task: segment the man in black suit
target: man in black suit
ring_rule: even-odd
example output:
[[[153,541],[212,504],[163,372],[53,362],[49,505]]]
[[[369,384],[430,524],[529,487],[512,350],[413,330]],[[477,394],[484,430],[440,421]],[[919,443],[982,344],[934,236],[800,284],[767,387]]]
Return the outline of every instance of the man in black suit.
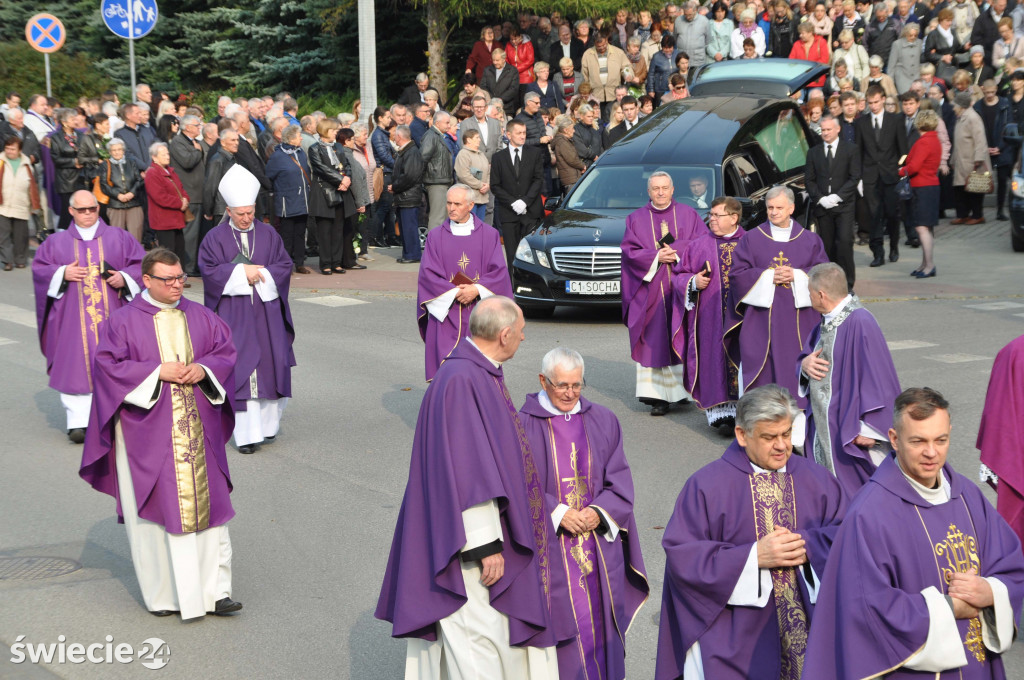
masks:
[[[507,64],[505,49],[497,48],[492,53],[492,65],[485,68],[479,87],[488,92],[494,97],[501,99],[506,117],[513,117],[518,107],[519,91],[519,75],[517,69]]]
[[[902,112],[897,115],[897,119],[906,137],[907,152],[920,137],[920,133],[915,124],[917,114],[920,106],[920,102],[918,94],[912,90],[898,95],[901,103]],[[910,201],[901,201],[901,211],[906,237],[905,245],[916,248],[921,246],[916,233],[916,225],[911,224],[910,207]]]
[[[415,79],[414,84],[407,86],[397,101],[397,103],[407,106],[420,103],[425,100],[423,95],[429,87],[429,79],[426,73],[419,73]]]
[[[845,272],[849,291],[853,291],[855,280],[855,268],[853,258],[854,211],[857,195],[857,185],[861,177],[861,163],[860,150],[854,145],[840,139],[840,124],[834,117],[827,116],[821,119],[821,135],[823,143],[809,150],[805,168],[805,182],[818,226],[818,232],[824,244],[829,259],[842,267]]]
[[[491,189],[500,218],[500,223],[509,271],[511,272],[513,259],[520,241],[543,217],[543,205],[541,199],[541,190],[543,183],[543,161],[541,152],[538,147],[526,147],[526,126],[521,120],[515,119],[508,124],[506,132],[509,139],[508,148],[495,153],[491,160]]]
[[[861,149],[863,194],[868,204],[872,222],[871,227],[870,245],[874,258],[870,264],[871,268],[885,264],[885,237],[888,232],[890,242],[889,261],[896,262],[899,258],[898,242],[899,230],[898,200],[895,189],[898,178],[898,162],[907,152],[905,132],[894,114],[884,111],[885,94],[882,88],[876,84],[868,88],[866,97],[868,110],[856,121],[855,132],[857,144]]]
[[[553,66],[557,66],[563,57],[569,57],[572,61],[574,66],[574,70],[578,72],[581,68],[582,57],[585,50],[584,44],[578,39],[572,36],[571,27],[567,24],[562,24],[558,30],[558,41],[551,45],[548,62]]]

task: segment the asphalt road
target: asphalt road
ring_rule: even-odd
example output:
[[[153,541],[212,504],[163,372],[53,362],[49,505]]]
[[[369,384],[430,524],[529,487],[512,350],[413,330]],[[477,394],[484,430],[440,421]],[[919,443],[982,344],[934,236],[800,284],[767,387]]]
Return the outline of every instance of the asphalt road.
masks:
[[[405,482],[414,425],[424,389],[421,344],[414,322],[414,269],[394,263],[397,249],[376,251],[370,270],[338,276],[296,276],[290,300],[297,329],[294,393],[277,442],[248,457],[229,451],[237,515],[230,525],[233,547],[234,597],[246,605],[238,616],[181,623],[177,617],[153,618],[142,606],[124,529],[116,524],[113,499],[95,492],[77,477],[81,449],[67,442],[58,394],[48,389],[36,338],[29,270],[0,273],[0,404],[4,441],[0,457],[0,678],[129,678],[150,676],[143,663],[13,663],[5,645],[72,643],[131,644],[137,652],[145,639],[160,638],[170,650],[169,662],[154,677],[395,679],[402,676],[405,643],[389,639],[389,627],[372,616]],[[867,249],[857,248],[858,292],[884,328],[903,386],[928,385],[941,391],[952,401],[954,429],[950,460],[956,468],[975,480],[979,458],[973,446],[992,362],[997,350],[1024,331],[1024,258],[1011,252],[1004,222],[977,227],[938,228],[938,278],[920,281],[908,277],[918,251],[905,250],[901,262],[869,270]],[[689,406],[655,419],[633,398],[634,368],[618,313],[567,312],[548,320],[527,322],[525,344],[505,369],[509,388],[517,402],[538,388],[537,375],[542,354],[559,344],[577,349],[586,357],[587,397],[613,409],[621,420],[637,492],[636,513],[652,594],[627,637],[629,678],[653,677],[664,561],[660,538],[682,484],[699,467],[720,456],[727,442],[707,428],[703,414]],[[11,557],[68,558],[82,567],[66,575],[34,579],[3,577]],[[1018,642],[1007,656],[1008,677],[1024,677],[1024,649]],[[198,298],[201,283],[188,292]]]

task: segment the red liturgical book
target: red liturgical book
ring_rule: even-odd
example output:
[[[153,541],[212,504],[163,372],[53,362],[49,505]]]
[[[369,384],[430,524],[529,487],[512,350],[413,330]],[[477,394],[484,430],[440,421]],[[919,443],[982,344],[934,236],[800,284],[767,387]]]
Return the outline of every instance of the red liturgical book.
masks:
[[[452,283],[457,286],[464,285],[473,285],[476,283],[461,271],[456,273],[452,280]]]

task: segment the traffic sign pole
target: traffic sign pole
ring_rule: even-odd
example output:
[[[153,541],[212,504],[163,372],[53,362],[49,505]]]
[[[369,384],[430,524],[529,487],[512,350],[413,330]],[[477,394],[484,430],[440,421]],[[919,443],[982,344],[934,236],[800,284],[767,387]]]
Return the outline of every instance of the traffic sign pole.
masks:
[[[131,89],[131,101],[135,101],[136,93],[136,73],[134,43],[134,21],[133,16],[134,14],[131,0],[125,0],[126,4],[128,24],[129,58]],[[152,116],[156,112],[151,112]]]
[[[49,53],[44,53],[45,72],[46,80],[46,87],[47,97],[52,97],[51,76],[50,61],[50,57]]]

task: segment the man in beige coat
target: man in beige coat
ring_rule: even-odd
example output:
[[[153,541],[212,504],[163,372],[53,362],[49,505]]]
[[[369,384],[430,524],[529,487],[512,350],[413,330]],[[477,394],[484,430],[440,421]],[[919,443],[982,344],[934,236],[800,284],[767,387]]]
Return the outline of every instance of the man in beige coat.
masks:
[[[970,93],[960,92],[954,96],[954,112],[957,118],[954,134],[952,157],[955,206],[957,217],[950,223],[973,225],[984,223],[982,202],[985,194],[966,191],[966,185],[970,174],[975,171],[991,173],[991,162],[984,124],[979,114],[973,108]]]
[[[585,81],[589,83],[593,90],[593,95],[601,104],[601,110],[602,118],[607,121],[609,117],[611,104],[616,101],[615,88],[622,83],[622,69],[629,64],[628,58],[623,50],[610,44],[607,36],[603,34],[598,34],[595,40],[594,46],[585,51],[582,58],[582,75]]]

